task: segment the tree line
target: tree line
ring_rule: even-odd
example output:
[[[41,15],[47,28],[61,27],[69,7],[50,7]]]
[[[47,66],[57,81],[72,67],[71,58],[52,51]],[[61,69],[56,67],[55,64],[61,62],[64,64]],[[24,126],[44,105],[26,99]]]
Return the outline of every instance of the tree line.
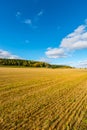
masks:
[[[15,59],[4,59],[0,58],[0,66],[13,66],[26,67],[35,67],[48,68],[72,68],[70,66],[62,65],[54,65],[44,62],[37,61],[29,60]]]

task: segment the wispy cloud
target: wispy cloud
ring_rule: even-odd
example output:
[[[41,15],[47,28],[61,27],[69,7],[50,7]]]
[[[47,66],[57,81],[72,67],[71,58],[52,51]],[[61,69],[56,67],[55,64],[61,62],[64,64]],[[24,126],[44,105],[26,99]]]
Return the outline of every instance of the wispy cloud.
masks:
[[[20,17],[21,16],[21,12],[18,11],[16,14],[16,17]]]
[[[21,12],[18,11],[16,14],[16,16],[20,21],[20,22],[30,26],[31,28],[36,29],[38,28],[37,23],[38,22],[40,18],[43,14],[44,13],[42,9],[41,11],[36,14],[32,19],[29,18],[25,19],[27,18],[22,18],[21,16]],[[20,19],[21,17],[21,21]]]
[[[24,23],[28,25],[32,25],[32,20],[30,19],[26,19],[25,18]]]
[[[41,11],[37,13],[34,19],[35,22],[37,22],[41,19],[40,18],[44,13],[44,11],[42,9]]]
[[[43,10],[42,10],[36,15],[38,16],[42,16],[43,14]]]
[[[37,29],[39,27],[37,26],[33,23],[31,19],[26,19],[22,22],[27,25],[33,29]]]
[[[77,67],[82,68],[87,68],[87,60],[81,60],[83,61],[79,61],[77,64]]]
[[[78,68],[87,68],[87,59],[79,61],[76,62],[74,61],[68,64],[70,65],[70,66]]]
[[[53,58],[62,58],[63,56],[63,58],[70,55],[71,52],[82,49],[87,49],[87,24],[83,25],[81,25],[75,29],[72,33],[69,34],[64,38],[62,40],[59,47],[57,48],[52,48],[49,50],[48,48],[47,51],[44,53],[48,56],[46,57]]]
[[[50,62],[49,58],[47,58],[43,57],[38,60],[38,61],[50,63]]]
[[[7,51],[0,49],[0,58],[4,58],[13,59],[19,59],[20,57],[16,55],[14,55]]]
[[[43,17],[44,11],[42,10],[39,12],[34,16],[32,22],[33,20],[33,26],[32,27],[36,29],[37,28],[38,28],[37,24],[38,24],[41,18],[42,15]]]

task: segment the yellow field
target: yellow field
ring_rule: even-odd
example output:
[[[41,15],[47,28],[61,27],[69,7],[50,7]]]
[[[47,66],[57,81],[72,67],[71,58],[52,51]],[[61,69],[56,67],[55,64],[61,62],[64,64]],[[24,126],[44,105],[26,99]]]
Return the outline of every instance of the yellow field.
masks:
[[[73,69],[41,69],[25,68],[8,68],[0,67],[0,130],[87,130],[87,77],[87,70]]]

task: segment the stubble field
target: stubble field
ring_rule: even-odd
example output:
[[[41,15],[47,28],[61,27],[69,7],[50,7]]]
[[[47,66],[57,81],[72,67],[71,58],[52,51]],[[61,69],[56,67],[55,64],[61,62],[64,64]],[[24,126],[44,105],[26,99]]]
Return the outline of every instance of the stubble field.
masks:
[[[0,67],[0,130],[87,130],[87,70],[82,69],[51,69],[23,68],[10,68]]]

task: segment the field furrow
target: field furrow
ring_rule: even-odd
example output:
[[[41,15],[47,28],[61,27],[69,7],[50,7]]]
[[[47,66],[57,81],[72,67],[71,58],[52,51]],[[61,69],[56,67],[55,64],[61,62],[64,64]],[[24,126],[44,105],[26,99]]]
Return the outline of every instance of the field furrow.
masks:
[[[26,68],[28,69],[20,68],[5,68],[1,67],[0,70],[1,73],[0,78],[0,130],[80,130],[79,124],[85,119],[85,115],[87,110],[87,70],[73,69],[32,69]]]

